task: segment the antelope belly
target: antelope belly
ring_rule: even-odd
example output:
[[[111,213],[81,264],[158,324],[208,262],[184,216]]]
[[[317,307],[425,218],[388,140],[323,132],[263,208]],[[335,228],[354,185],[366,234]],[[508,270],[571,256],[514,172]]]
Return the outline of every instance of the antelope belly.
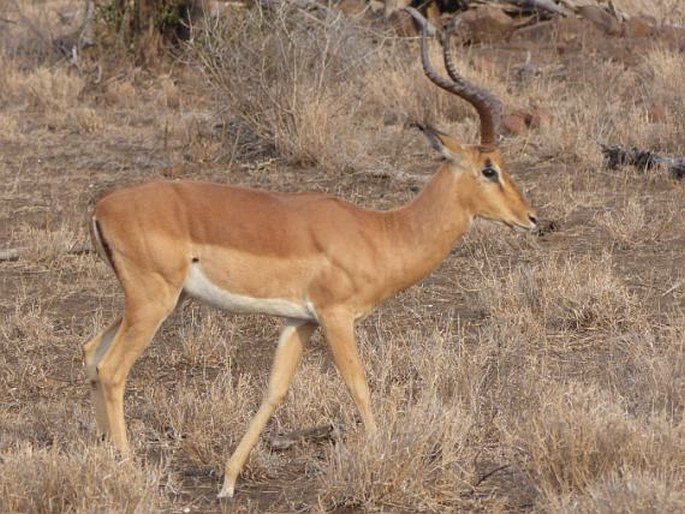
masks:
[[[198,263],[193,263],[191,267],[183,287],[184,291],[198,300],[224,310],[236,313],[257,313],[306,320],[317,321],[316,315],[312,305],[308,302],[302,304],[281,298],[259,298],[233,293],[220,287],[211,281],[203,272]]]

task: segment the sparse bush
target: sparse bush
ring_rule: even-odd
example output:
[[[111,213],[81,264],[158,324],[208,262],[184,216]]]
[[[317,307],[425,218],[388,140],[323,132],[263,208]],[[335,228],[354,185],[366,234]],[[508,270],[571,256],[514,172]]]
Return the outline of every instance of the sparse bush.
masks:
[[[378,435],[370,439],[357,439],[338,444],[332,449],[329,459],[322,467],[321,498],[327,509],[342,508],[361,508],[366,511],[387,507],[404,511],[438,511],[459,505],[462,496],[469,490],[468,483],[473,480],[473,455],[466,442],[471,420],[468,413],[437,398],[434,391],[429,388],[422,392],[416,403],[402,407],[397,403],[388,404],[377,413],[382,421]]]
[[[661,212],[656,217],[648,207],[648,200],[641,196],[636,196],[627,197],[621,205],[615,205],[607,208],[598,219],[599,225],[605,229],[610,237],[620,249],[633,249],[641,245],[647,245],[651,246],[658,245],[669,234],[669,230],[677,224],[673,214]]]
[[[501,280],[494,277],[492,284],[480,291],[480,296],[483,307],[489,310],[495,322],[501,319],[520,326],[529,333],[540,336],[544,333],[603,329],[612,331],[637,322],[635,300],[614,273],[610,254],[598,256],[545,256],[540,263],[520,266],[505,274]]]
[[[584,495],[575,495],[565,498],[560,504],[554,500],[549,509],[562,514],[612,514],[616,513],[645,514],[659,513],[664,514],[676,514],[685,511],[685,494],[681,477],[678,473],[650,472],[631,471],[621,471],[612,473],[605,478],[590,485]]]
[[[189,386],[181,382],[171,391],[163,389],[150,391],[146,402],[148,409],[142,408],[140,412],[145,415],[142,419],[141,432],[132,438],[136,440],[152,439],[163,442],[170,437],[177,442],[181,442],[184,452],[193,464],[213,467],[221,473],[226,460],[230,455],[229,449],[237,445],[240,434],[244,433],[251,414],[258,405],[261,389],[248,375],[241,375],[234,378],[230,363],[226,363],[226,370],[222,370],[214,380],[202,381],[202,396],[198,398],[198,384]],[[155,433],[147,438],[145,433]]]
[[[113,452],[104,447],[97,449],[84,446],[69,446],[68,451],[54,449],[37,449],[27,445],[0,459],[0,511],[5,512],[30,512],[53,513],[76,512],[120,512],[127,513],[162,511],[166,504],[161,495],[159,486],[163,478],[163,467],[150,464],[139,465],[135,460],[118,460]]]
[[[68,109],[73,108],[79,103],[79,98],[85,87],[85,80],[75,72],[62,68],[51,69],[46,67],[40,67],[25,73],[10,69],[0,81],[4,87],[0,91],[0,105],[15,105],[20,98],[28,103],[26,107],[44,112],[64,114]]]
[[[674,476],[678,471],[685,450],[682,425],[675,425],[661,418],[638,419],[627,415],[621,407],[621,400],[586,385],[572,383],[565,387],[559,387],[552,391],[547,391],[541,403],[541,410],[528,418],[518,433],[530,454],[531,462],[529,468],[533,481],[549,502],[554,502],[561,498],[586,495],[591,486],[612,480],[624,470],[631,470],[634,474],[647,473],[664,476]]]
[[[379,62],[378,49],[370,34],[341,15],[329,14],[319,19],[303,14],[285,4],[270,13],[254,9],[238,12],[231,18],[214,22],[209,20],[193,45],[194,52],[228,116],[237,116],[241,126],[262,140],[272,145],[276,152],[296,164],[309,165],[316,164],[334,168],[345,168],[364,152],[364,141],[359,136],[359,110],[363,100],[360,93],[364,88],[364,76],[371,66]]]

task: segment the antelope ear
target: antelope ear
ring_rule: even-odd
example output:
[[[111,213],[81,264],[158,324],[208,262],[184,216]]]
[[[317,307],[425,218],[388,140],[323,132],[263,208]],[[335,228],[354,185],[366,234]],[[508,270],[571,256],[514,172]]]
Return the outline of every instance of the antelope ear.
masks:
[[[463,161],[464,155],[462,146],[451,136],[429,125],[425,126],[419,125],[419,127],[430,142],[432,147],[440,153],[443,157],[452,162],[459,163]]]

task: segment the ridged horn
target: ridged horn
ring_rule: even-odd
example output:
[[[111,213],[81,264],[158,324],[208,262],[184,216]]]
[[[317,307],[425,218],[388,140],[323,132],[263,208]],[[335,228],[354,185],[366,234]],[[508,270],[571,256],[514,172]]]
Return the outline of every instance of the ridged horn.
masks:
[[[488,148],[496,147],[502,108],[500,101],[489,92],[468,81],[456,71],[449,45],[449,33],[446,34],[443,42],[443,52],[445,67],[452,81],[447,80],[439,75],[429,60],[427,40],[430,24],[417,10],[411,7],[404,8],[414,19],[421,28],[421,58],[424,71],[427,77],[436,85],[462,98],[471,104],[476,110],[480,119],[481,146]]]

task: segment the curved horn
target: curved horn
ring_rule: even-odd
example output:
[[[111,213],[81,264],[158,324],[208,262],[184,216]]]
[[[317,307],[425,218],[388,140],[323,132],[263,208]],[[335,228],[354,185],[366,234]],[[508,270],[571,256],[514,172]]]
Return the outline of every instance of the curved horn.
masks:
[[[443,52],[445,67],[453,83],[439,76],[430,62],[428,55],[427,42],[429,23],[416,9],[407,6],[407,11],[421,27],[421,58],[424,71],[427,77],[438,86],[462,98],[471,104],[477,110],[480,120],[481,145],[485,147],[492,147],[496,146],[498,132],[501,113],[501,104],[497,98],[487,91],[464,79],[456,70],[449,47],[449,33],[443,42]]]
[[[456,83],[460,84],[465,92],[462,96],[473,105],[479,114],[481,125],[481,145],[486,146],[496,146],[498,137],[502,110],[502,105],[499,99],[486,90],[477,86],[463,78],[456,70],[454,64],[451,50],[449,44],[450,33],[446,31],[443,43],[443,51],[445,67],[448,74]],[[470,95],[468,99],[466,95]]]

